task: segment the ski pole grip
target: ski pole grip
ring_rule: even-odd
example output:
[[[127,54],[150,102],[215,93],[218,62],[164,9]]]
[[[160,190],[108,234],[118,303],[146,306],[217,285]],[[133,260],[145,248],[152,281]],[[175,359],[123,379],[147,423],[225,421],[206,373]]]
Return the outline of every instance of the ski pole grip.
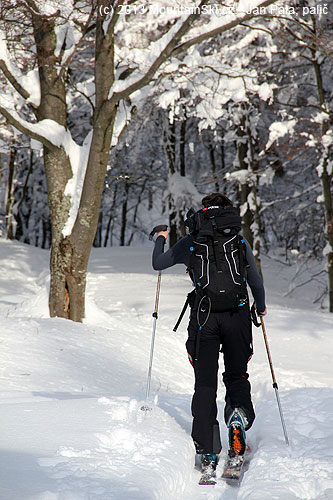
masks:
[[[156,233],[163,231],[165,231],[169,228],[168,227],[167,225],[158,225],[154,227],[149,236],[149,240],[151,241]]]

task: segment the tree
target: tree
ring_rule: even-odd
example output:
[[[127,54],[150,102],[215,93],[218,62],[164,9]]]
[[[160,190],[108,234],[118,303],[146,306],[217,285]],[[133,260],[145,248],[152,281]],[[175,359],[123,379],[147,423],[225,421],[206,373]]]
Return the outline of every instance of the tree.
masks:
[[[213,15],[202,17],[202,8],[210,4],[210,0],[201,0],[198,4],[188,3],[192,10],[188,15],[173,11],[167,16],[162,16],[146,2],[133,2],[101,0],[93,1],[84,0],[73,3],[65,0],[3,0],[1,30],[6,34],[1,40],[0,65],[4,78],[5,95],[0,98],[0,111],[18,131],[43,144],[45,169],[52,229],[52,242],[50,264],[51,277],[49,303],[51,315],[81,321],[84,316],[84,304],[87,265],[99,218],[99,211],[111,146],[115,144],[141,100],[148,92],[157,76],[162,76],[171,60],[176,68],[181,64],[184,53],[192,46],[229,30],[252,17],[254,12],[230,13],[218,23]],[[93,105],[91,130],[80,147],[74,140],[68,128],[69,105],[67,91],[71,65],[84,49],[84,42],[89,39],[94,45],[93,77],[94,87],[93,102],[86,85],[84,93]],[[40,90],[37,98],[27,84],[30,74],[37,76]],[[251,0],[248,8],[271,5],[276,0]]]
[[[271,30],[272,35],[278,37],[278,42],[283,48],[277,56],[280,64],[282,59],[288,62],[288,72],[293,71],[293,85],[296,91],[293,95],[288,87],[288,101],[280,103],[289,119],[272,126],[268,144],[270,148],[281,136],[288,135],[292,147],[295,152],[299,148],[306,153],[307,159],[314,157],[314,167],[321,183],[322,196],[317,197],[323,205],[326,239],[326,243],[323,253],[327,258],[329,309],[333,313],[333,163],[333,152],[332,105],[333,101],[330,86],[333,72],[332,59],[333,51],[329,41],[332,37],[332,16],[327,9],[326,15],[319,16],[314,13],[317,7],[312,0],[304,0],[301,11],[293,15],[287,16],[278,16],[277,20],[280,25],[280,29]],[[306,87],[306,93],[301,94],[302,89]]]

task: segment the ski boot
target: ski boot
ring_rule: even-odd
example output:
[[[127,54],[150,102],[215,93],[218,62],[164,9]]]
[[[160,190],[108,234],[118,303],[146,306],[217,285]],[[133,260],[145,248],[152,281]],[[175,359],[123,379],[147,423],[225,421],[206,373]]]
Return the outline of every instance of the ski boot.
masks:
[[[227,425],[229,429],[229,448],[223,471],[222,478],[229,480],[240,480],[244,461],[244,456],[246,448],[246,442],[245,429],[247,425],[247,420],[244,413],[241,409],[236,408],[233,412],[229,420]]]
[[[242,409],[235,408],[228,422],[229,434],[229,455],[233,456],[237,455],[240,456],[244,455],[246,447],[246,439],[245,428],[247,424],[247,420],[245,415]]]

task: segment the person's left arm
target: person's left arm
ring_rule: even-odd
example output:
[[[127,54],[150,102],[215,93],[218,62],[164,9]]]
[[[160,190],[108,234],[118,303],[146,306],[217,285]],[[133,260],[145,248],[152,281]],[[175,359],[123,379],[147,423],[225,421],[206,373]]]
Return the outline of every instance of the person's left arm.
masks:
[[[262,278],[259,273],[251,247],[247,240],[245,240],[246,248],[246,258],[248,266],[246,270],[247,272],[247,281],[251,289],[252,294],[255,301],[257,312],[259,315],[263,315],[267,314],[267,310],[265,302],[265,291]]]

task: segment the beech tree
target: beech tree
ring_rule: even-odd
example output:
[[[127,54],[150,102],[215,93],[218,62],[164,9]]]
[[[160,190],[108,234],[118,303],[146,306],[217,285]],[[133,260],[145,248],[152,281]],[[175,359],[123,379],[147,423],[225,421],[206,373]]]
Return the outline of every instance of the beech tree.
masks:
[[[132,116],[152,89],[157,78],[162,78],[165,73],[176,71],[189,49],[199,43],[232,29],[255,15],[254,9],[272,4],[276,0],[242,0],[237,11],[232,1],[223,2],[230,9],[222,18],[202,8],[216,3],[209,0],[183,2],[182,7],[168,11],[162,2],[140,2],[120,0],[85,0],[74,2],[70,0],[2,0],[1,11],[0,65],[3,91],[0,100],[0,112],[16,130],[42,144],[52,230],[52,242],[50,260],[50,290],[49,299],[50,315],[81,321],[84,316],[84,304],[87,264],[97,228],[101,200],[111,147],[115,145]],[[89,78],[76,89],[92,104],[91,128],[82,145],[75,142],[68,127],[70,111],[70,77],[72,64],[86,64],[90,46],[85,43],[91,43],[94,49]]]

